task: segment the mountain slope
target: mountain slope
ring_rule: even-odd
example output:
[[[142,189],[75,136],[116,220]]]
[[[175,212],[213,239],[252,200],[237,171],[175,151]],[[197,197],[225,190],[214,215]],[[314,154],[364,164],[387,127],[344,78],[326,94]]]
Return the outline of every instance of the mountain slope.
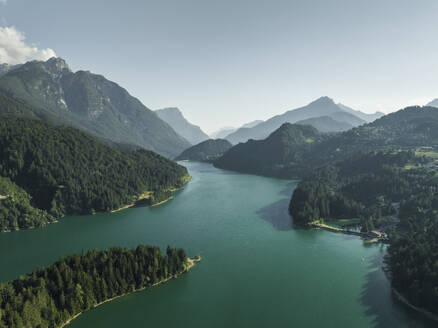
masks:
[[[4,64],[0,64],[0,78],[3,74],[4,75],[10,71],[14,70],[15,69],[20,67],[21,66],[20,64],[16,65],[11,65],[6,63]]]
[[[336,104],[343,110],[348,113],[352,114],[361,119],[367,122],[372,122],[377,119],[385,115],[384,113],[380,112],[376,112],[372,114],[364,113],[358,110],[355,110],[351,108],[340,103]]]
[[[226,137],[233,145],[250,139],[254,139],[258,140],[266,138],[268,135],[280,127],[283,123],[294,123],[311,118],[325,116],[331,117],[335,120],[357,126],[366,122],[363,120],[345,111],[335,104],[333,100],[327,97],[322,97],[307,105],[300,108],[288,111],[280,115],[275,116],[249,129],[241,128]]]
[[[79,214],[110,211],[135,202],[139,196],[145,197],[145,191],[152,202],[172,188],[181,187],[187,174],[187,169],[167,159],[150,151],[143,150],[131,151],[121,151],[108,146],[76,129],[64,126],[56,127],[43,121],[0,115],[0,176],[7,177],[18,186],[26,191],[32,198],[31,204],[58,217],[68,214]]]
[[[438,98],[436,99],[434,99],[434,100],[427,104],[427,106],[436,107],[438,108]]]
[[[224,153],[232,147],[231,143],[229,141],[222,139],[209,139],[187,149],[180,154],[175,160],[186,160],[206,162],[211,162],[223,155]]]
[[[228,135],[232,133],[237,130],[237,128],[231,127],[223,127],[218,130],[211,133],[209,135],[211,139],[222,139],[226,137]]]
[[[340,122],[328,116],[323,116],[321,117],[317,117],[304,120],[296,122],[295,124],[304,125],[310,125],[317,129],[319,131],[324,133],[331,132],[337,132],[346,131],[354,127],[353,126],[353,125],[344,122]]]
[[[263,120],[256,120],[245,124],[240,127],[242,128],[252,128],[259,124],[263,122]]]
[[[170,125],[179,135],[183,137],[192,144],[197,144],[205,140],[209,139],[209,136],[202,131],[200,127],[192,124],[187,121],[184,117],[181,112],[178,108],[165,108],[154,111],[159,117],[161,119]]]
[[[312,148],[314,144],[319,142],[321,135],[315,128],[308,125],[299,125],[286,123],[264,140],[250,140],[245,143],[241,143],[233,147],[214,163],[215,167],[241,172],[257,174],[280,177],[285,177],[289,176],[295,172],[302,172],[307,170],[306,166],[302,164],[302,156]]]
[[[46,212],[31,205],[31,196],[24,190],[15,184],[9,179],[0,176],[0,232],[18,230],[21,228],[30,228],[39,227],[55,221],[54,217]]]
[[[389,114],[371,123],[354,128],[344,132],[313,137],[310,145],[302,142],[298,143],[287,144],[269,138],[261,141],[250,140],[246,143],[235,146],[216,162],[218,167],[242,172],[253,173],[275,176],[280,176],[291,177],[302,176],[320,166],[345,159],[360,152],[367,152],[377,150],[416,150],[421,147],[428,147],[438,150],[438,108],[430,107],[409,107],[397,112]],[[268,153],[265,142],[270,139],[270,148],[278,149],[279,153],[289,152],[299,154],[291,160],[275,157],[275,153]],[[287,124],[276,131],[273,135],[282,130]]]
[[[7,73],[0,78],[0,92],[5,94],[21,102],[26,102],[35,108],[39,108],[39,112],[44,114],[45,119],[54,123],[62,123],[79,128],[98,137],[111,140],[120,143],[129,143],[149,149],[169,157],[175,156],[191,145],[187,141],[176,133],[171,127],[145,106],[137,99],[133,97],[124,89],[100,75],[96,75],[85,71],[72,72],[63,59],[53,58],[45,62],[35,61],[29,62]]]

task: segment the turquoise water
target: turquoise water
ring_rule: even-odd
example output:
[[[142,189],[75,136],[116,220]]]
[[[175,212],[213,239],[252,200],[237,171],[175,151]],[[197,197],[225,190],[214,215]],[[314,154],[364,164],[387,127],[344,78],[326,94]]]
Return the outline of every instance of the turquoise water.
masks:
[[[287,210],[289,199],[295,184],[289,181],[226,172],[201,163],[185,163],[193,177],[192,181],[169,202],[159,207],[139,207],[116,213],[63,218],[61,222],[41,229],[0,234],[0,281],[13,279],[40,266],[49,265],[61,256],[93,248],[101,249],[113,246],[131,247],[140,243],[162,246],[184,247],[189,255],[201,254],[203,261],[182,277],[149,290],[124,297],[86,313],[71,323],[71,327],[351,327],[434,327],[431,323],[406,308],[391,297],[389,284],[380,268],[385,249],[382,245],[365,246],[359,238],[322,231],[292,230]]]

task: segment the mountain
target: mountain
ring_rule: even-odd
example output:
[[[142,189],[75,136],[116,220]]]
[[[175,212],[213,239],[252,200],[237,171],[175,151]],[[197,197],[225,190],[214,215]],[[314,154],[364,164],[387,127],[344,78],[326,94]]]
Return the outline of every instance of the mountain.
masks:
[[[133,144],[159,153],[169,157],[174,157],[190,146],[189,142],[175,132],[167,123],[163,121],[152,111],[146,107],[137,99],[131,96],[125,89],[101,76],[85,71],[72,72],[65,61],[59,58],[52,58],[45,62],[39,61],[32,61],[12,70],[0,77],[0,92],[16,100],[30,105],[39,118],[56,124],[60,123],[76,127],[103,139],[107,139],[118,143]]]
[[[154,111],[159,117],[161,119],[170,125],[177,133],[183,137],[192,144],[197,144],[205,140],[209,139],[209,136],[202,131],[200,127],[192,124],[187,121],[184,117],[181,112],[178,108],[165,108]]]
[[[438,108],[438,98],[436,99],[434,99],[434,100],[427,104],[427,106],[436,107]]]
[[[319,142],[321,135],[315,128],[308,125],[301,125],[284,123],[281,127],[272,133],[269,137],[264,140],[250,140],[245,143],[240,143],[230,149],[214,163],[216,167],[240,172],[281,177],[291,176],[291,172],[300,172],[306,170],[306,165],[302,161],[302,157],[314,144]]]
[[[259,124],[263,122],[263,120],[256,120],[245,124],[240,127],[242,128],[252,128]]]
[[[226,137],[228,135],[237,130],[237,128],[231,127],[224,127],[212,133],[210,133],[210,138],[213,139],[222,139]]]
[[[31,205],[56,217],[67,215],[111,211],[135,202],[140,199],[147,199],[151,203],[161,200],[174,188],[182,187],[188,173],[185,168],[153,152],[142,149],[134,151],[123,151],[109,146],[75,128],[63,126],[55,126],[40,120],[15,117],[8,115],[0,115],[0,176],[8,179],[31,196]],[[11,221],[10,226],[1,229],[13,230],[28,227],[26,222],[16,224]],[[22,195],[23,200],[28,196]]]
[[[338,121],[328,116],[323,116],[319,117],[311,118],[297,122],[294,124],[307,125],[311,125],[319,131],[324,133],[346,131],[354,127],[354,126],[348,123]]]
[[[202,142],[185,150],[175,160],[187,160],[205,162],[211,162],[223,155],[226,151],[232,147],[232,145],[229,141],[222,139],[211,139]]]
[[[322,97],[304,107],[285,112],[284,114],[278,115],[258,124],[251,128],[241,128],[225,137],[233,144],[235,144],[252,139],[260,140],[266,138],[271,133],[280,127],[283,123],[294,123],[311,118],[326,116],[330,117],[337,121],[347,123],[351,125],[356,126],[366,123],[365,121],[352,114],[345,111],[335,104],[333,100],[327,97]]]
[[[337,104],[337,105],[346,112],[350,113],[367,122],[371,122],[385,115],[384,113],[380,112],[376,112],[372,114],[364,113],[360,111],[356,110],[353,109],[340,103]]]
[[[210,134],[210,137],[213,139],[222,139],[226,137],[230,134],[234,132],[240,128],[238,128],[230,127],[224,127]],[[259,124],[263,122],[262,120],[257,120],[244,124],[240,127],[242,129],[250,128],[254,127]]]
[[[10,71],[11,71],[21,66],[20,64],[18,65],[11,65],[6,63],[4,64],[0,64],[0,78],[3,74],[4,75]]]
[[[309,137],[310,142],[304,142],[302,137],[300,142],[285,142],[271,137],[287,129],[294,129],[300,125],[285,124],[265,140],[252,140],[236,145],[214,163],[220,168],[249,173],[292,178],[305,176],[320,166],[345,159],[360,152],[367,152],[377,150],[417,150],[424,147],[438,150],[438,108],[430,107],[409,107],[397,112],[386,115],[370,123],[343,132],[331,134],[314,135]],[[290,153],[285,157],[278,157],[274,150],[275,148],[279,154]],[[271,150],[267,149],[268,143]]]

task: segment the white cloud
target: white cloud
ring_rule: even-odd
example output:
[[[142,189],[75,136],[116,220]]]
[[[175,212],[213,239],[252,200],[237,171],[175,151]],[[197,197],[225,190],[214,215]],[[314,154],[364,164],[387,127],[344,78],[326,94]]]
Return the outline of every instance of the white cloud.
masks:
[[[25,43],[25,35],[14,27],[0,27],[0,63],[16,64],[23,63],[30,60],[46,60],[52,57],[56,57],[56,53],[51,48],[43,49],[39,49],[34,45],[29,45]],[[5,0],[0,0],[1,2]]]
[[[7,2],[7,0],[0,0],[0,4],[6,4]]]

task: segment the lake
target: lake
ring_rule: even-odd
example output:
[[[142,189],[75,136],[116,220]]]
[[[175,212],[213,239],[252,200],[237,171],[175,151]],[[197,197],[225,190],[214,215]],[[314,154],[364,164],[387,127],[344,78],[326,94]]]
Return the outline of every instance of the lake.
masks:
[[[114,246],[132,247],[138,244],[158,245],[164,249],[167,245],[184,248],[189,256],[200,254],[203,260],[188,273],[163,285],[113,301],[84,314],[72,322],[71,327],[276,327],[434,327],[433,323],[407,308],[392,297],[389,284],[381,268],[385,245],[367,245],[357,237],[315,230],[294,230],[287,209],[295,183],[291,181],[234,173],[217,169],[208,164],[184,162],[194,178],[166,204],[156,207],[138,207],[115,213],[62,218],[60,222],[39,229],[0,234],[0,281],[14,279],[41,266],[49,265],[62,256],[90,249],[102,249]]]

